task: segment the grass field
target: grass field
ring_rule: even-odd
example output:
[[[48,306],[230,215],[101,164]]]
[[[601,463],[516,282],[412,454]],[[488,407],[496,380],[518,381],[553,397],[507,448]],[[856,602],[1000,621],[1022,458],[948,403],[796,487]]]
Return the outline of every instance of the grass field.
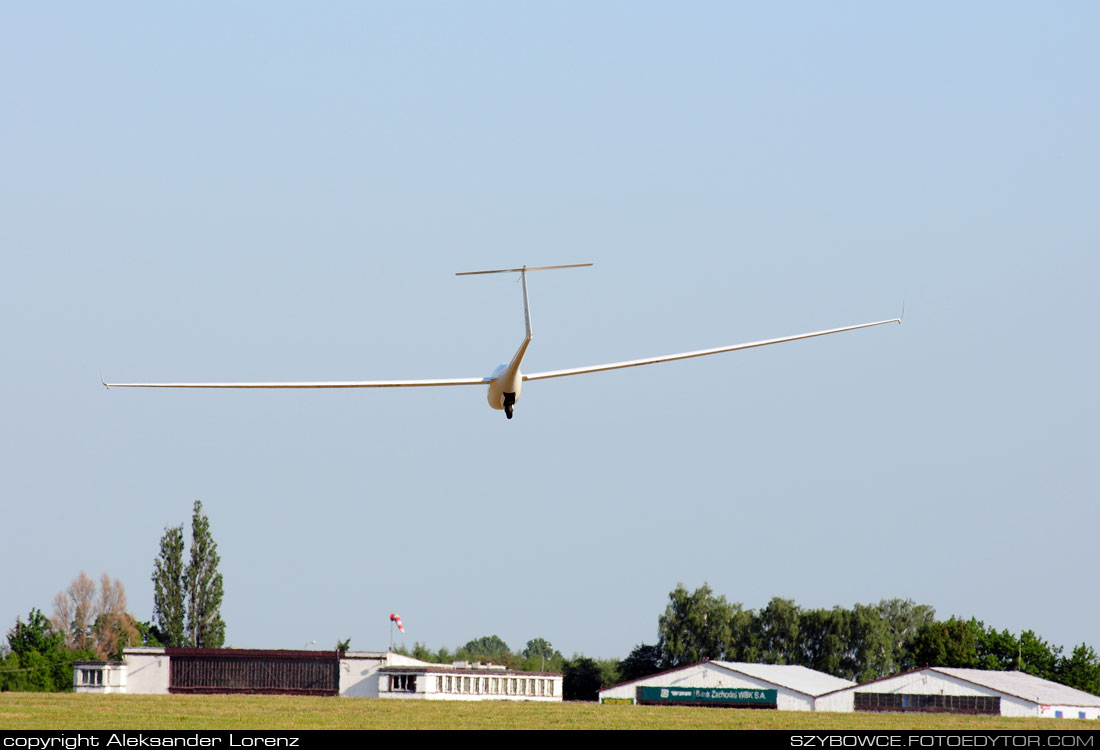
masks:
[[[28,729],[51,730],[99,729],[113,730],[166,729],[308,730],[313,729],[729,729],[846,730],[850,729],[927,730],[1100,730],[1098,721],[934,715],[853,714],[668,707],[604,706],[592,703],[552,703],[415,701],[374,699],[265,696],[104,695],[29,693],[0,693],[0,730]]]

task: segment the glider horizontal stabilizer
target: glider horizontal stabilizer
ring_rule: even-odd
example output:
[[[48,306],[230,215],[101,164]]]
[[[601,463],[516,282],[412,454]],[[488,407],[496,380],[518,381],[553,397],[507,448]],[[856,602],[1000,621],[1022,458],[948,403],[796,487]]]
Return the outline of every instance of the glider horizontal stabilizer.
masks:
[[[595,265],[592,263],[581,263],[577,264],[570,264],[535,267],[526,267],[503,269],[484,270],[468,272],[457,272],[455,276],[480,275],[484,274],[520,272],[586,267]]]

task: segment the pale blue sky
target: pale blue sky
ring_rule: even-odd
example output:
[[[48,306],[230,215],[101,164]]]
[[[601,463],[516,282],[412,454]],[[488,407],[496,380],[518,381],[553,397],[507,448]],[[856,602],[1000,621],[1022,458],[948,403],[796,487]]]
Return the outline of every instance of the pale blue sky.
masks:
[[[1092,3],[199,3],[2,4],[0,8],[0,309],[4,323],[0,489],[4,510],[0,612],[5,625],[50,601],[80,570],[120,577],[138,618],[152,615],[151,566],[164,525],[187,522],[194,499],[203,499],[222,556],[228,643],[246,647],[387,646],[389,611],[400,612],[412,640],[450,647],[495,632],[515,648],[539,635],[566,653],[620,657],[656,636],[657,618],[676,583],[703,584],[753,609],[780,595],[812,608],[904,597],[1015,632],[1029,627],[1057,645],[1100,644],[1096,520],[1100,362],[1094,332],[1100,188],[1100,7]],[[456,270],[588,261],[596,267],[530,277],[535,339],[525,364],[533,372],[694,349],[892,317],[906,300],[906,324],[688,362],[527,384],[512,422],[488,408],[481,388],[308,392],[108,391],[98,373],[117,380],[377,379],[482,376],[510,357],[523,334],[520,288],[507,276],[455,279]]]

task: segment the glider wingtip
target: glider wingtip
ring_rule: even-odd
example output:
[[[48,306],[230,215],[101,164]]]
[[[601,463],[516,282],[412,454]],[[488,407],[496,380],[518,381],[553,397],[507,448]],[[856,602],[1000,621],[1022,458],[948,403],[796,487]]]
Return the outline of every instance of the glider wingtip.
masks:
[[[109,390],[110,386],[104,379],[102,371],[101,370],[100,375],[101,382],[104,387]]]

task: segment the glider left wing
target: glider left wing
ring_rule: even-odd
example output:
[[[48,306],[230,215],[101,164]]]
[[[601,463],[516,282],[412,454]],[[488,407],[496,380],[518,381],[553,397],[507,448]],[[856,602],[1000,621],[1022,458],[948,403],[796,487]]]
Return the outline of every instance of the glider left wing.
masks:
[[[108,389],[114,387],[145,388],[205,388],[244,389],[295,389],[416,387],[471,385],[484,385],[491,382],[491,377],[475,378],[412,380],[364,381],[280,382],[174,383],[108,383],[101,380]]]

